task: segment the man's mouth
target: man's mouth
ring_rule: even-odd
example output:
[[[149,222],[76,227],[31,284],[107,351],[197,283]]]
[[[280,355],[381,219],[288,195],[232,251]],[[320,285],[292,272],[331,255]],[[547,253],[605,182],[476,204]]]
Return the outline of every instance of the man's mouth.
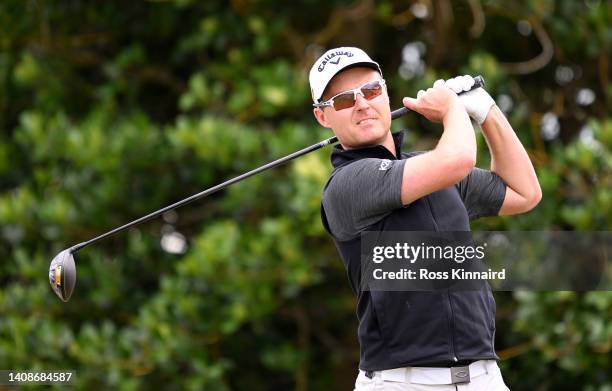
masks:
[[[363,125],[371,123],[376,119],[373,118],[364,118],[366,119],[359,120],[357,123],[357,125]]]

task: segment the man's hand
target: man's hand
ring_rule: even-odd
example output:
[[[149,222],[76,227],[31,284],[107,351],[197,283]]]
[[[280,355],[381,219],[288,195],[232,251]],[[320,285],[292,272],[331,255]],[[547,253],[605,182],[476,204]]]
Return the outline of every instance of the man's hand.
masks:
[[[403,100],[403,104],[409,109],[417,112],[424,116],[429,120],[433,122],[442,122],[452,106],[459,104],[461,104],[456,94],[450,89],[445,86],[445,82],[442,80],[438,80],[433,87],[426,90],[427,91],[421,90],[417,93],[417,99],[406,97]]]
[[[480,126],[484,122],[491,108],[496,103],[487,92],[482,88],[478,88],[472,91],[469,91],[474,84],[474,79],[468,75],[448,79],[445,83],[442,79],[435,82],[434,86],[438,83],[442,83],[447,87],[454,91],[457,94],[464,92],[459,96],[459,100],[462,102],[470,117],[476,121]]]

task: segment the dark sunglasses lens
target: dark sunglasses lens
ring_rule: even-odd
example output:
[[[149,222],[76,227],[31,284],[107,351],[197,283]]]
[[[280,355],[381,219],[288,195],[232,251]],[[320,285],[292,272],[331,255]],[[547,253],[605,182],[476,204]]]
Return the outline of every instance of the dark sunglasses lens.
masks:
[[[382,86],[380,82],[376,81],[377,82],[372,82],[365,85],[361,88],[361,91],[364,97],[368,100],[370,100],[382,94]]]
[[[340,110],[352,107],[356,104],[355,95],[353,92],[347,92],[339,95],[333,98],[333,106],[335,110]],[[379,80],[365,84],[360,90],[365,99],[370,100],[381,95],[382,93],[382,84]]]
[[[352,107],[355,103],[354,95],[353,92],[347,92],[334,97],[333,101],[333,105],[335,110],[340,110]]]

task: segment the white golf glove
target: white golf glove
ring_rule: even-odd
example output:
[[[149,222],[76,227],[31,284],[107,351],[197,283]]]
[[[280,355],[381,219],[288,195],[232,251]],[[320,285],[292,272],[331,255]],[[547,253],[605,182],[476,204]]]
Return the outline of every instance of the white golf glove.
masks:
[[[480,125],[483,123],[487,116],[490,109],[495,103],[492,97],[482,88],[478,88],[472,91],[469,91],[474,84],[474,79],[468,75],[464,75],[449,79],[445,81],[441,79],[434,82],[434,87],[442,83],[453,91],[458,94],[464,92],[458,97],[463,104],[469,116]]]

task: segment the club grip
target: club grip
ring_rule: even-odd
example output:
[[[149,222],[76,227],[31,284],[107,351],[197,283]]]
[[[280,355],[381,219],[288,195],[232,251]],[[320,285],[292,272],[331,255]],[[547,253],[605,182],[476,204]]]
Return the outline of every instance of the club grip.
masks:
[[[402,107],[398,109],[391,112],[391,116],[392,120],[394,120],[410,112],[411,110],[405,107]],[[473,77],[475,83],[470,89],[470,91],[477,88],[483,87],[485,86],[485,82],[484,78],[480,75],[476,75],[478,76]],[[457,95],[460,95],[466,91],[462,92]]]

